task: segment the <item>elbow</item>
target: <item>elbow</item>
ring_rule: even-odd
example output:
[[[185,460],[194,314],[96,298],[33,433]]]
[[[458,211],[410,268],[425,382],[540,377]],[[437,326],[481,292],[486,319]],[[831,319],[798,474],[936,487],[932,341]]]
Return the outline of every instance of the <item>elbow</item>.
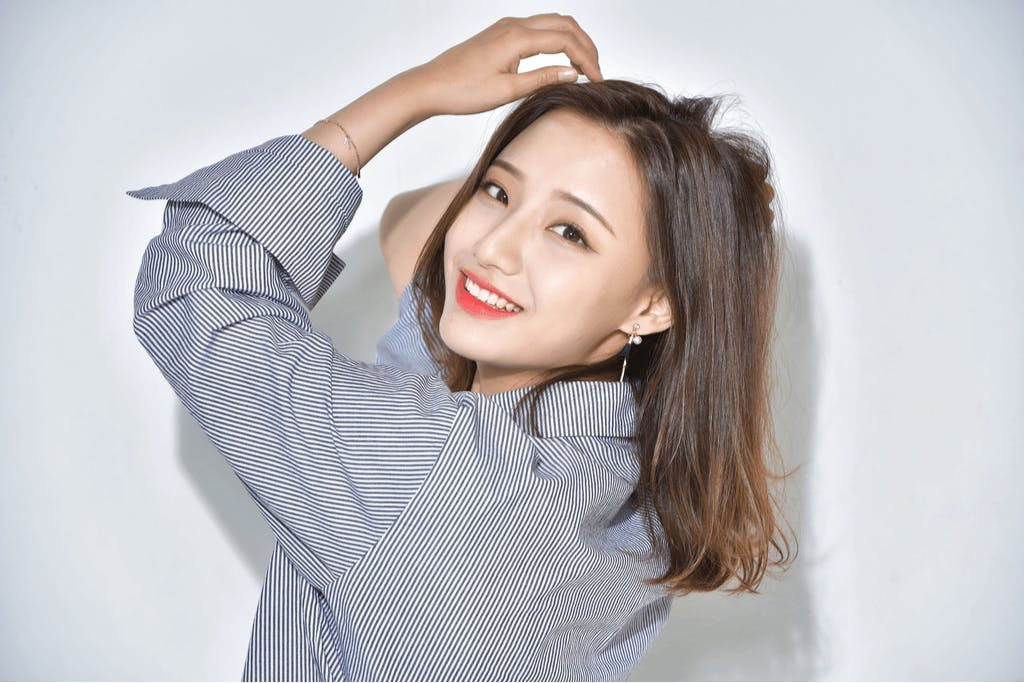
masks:
[[[410,192],[404,192],[395,196],[388,202],[381,216],[378,234],[379,244],[383,253],[387,255],[393,243],[393,237],[396,232],[396,228],[407,211]]]
[[[156,348],[155,342],[158,337],[152,320],[147,311],[137,306],[133,318],[133,331],[137,340],[153,358],[154,357]]]

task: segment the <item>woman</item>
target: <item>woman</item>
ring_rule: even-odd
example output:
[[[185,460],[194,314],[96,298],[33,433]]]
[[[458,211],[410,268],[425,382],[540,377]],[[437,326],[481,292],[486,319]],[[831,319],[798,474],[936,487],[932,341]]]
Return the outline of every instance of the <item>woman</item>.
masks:
[[[278,537],[253,626],[243,679],[606,679],[626,676],[664,624],[673,596],[737,583],[733,590],[756,590],[772,549],[785,549],[769,491],[768,346],[777,271],[766,154],[751,138],[711,131],[714,100],[669,100],[650,88],[602,78],[595,45],[570,16],[545,14],[503,20],[422,65],[403,72],[300,134],[279,137],[194,172],[178,182],[130,192],[133,197],[167,199],[163,232],[147,246],[137,284],[135,330],[166,378],[245,485]],[[360,171],[392,139],[430,115],[483,112],[523,97],[429,232],[407,215],[381,238],[401,300],[399,321],[381,341],[375,366],[339,354],[306,315],[345,266],[331,251],[361,202]],[[519,56],[563,52],[591,82],[558,84],[556,66],[518,75]]]

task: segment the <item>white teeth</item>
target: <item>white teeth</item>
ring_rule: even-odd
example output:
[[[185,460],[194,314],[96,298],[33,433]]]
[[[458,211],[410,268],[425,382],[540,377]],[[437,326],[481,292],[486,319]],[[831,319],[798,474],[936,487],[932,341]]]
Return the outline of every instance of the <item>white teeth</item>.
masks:
[[[493,307],[511,312],[518,312],[523,309],[509,302],[505,299],[481,287],[467,277],[465,283],[465,289],[475,297]]]

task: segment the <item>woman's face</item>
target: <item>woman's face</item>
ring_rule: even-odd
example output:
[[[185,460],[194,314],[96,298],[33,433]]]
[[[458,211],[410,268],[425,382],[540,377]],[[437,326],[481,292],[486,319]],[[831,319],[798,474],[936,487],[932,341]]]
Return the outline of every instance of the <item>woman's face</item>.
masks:
[[[543,115],[507,145],[484,175],[482,183],[447,232],[444,248],[446,291],[440,326],[441,339],[455,352],[478,363],[472,391],[490,394],[536,383],[541,372],[557,366],[600,361],[620,352],[636,321],[641,335],[667,328],[666,305],[657,288],[644,284],[649,258],[644,236],[642,185],[625,142],[597,124],[569,110],[554,110]],[[477,300],[478,287],[503,296],[514,310],[500,309]],[[467,276],[473,292],[465,291]]]

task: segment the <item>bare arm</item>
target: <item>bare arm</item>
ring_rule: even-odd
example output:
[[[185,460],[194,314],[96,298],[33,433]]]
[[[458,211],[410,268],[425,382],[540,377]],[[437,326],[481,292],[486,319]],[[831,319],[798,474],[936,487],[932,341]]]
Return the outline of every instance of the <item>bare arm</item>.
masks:
[[[447,50],[428,62],[399,73],[328,117],[343,127],[355,147],[346,144],[346,133],[335,124],[318,122],[302,133],[306,138],[326,148],[355,174],[384,147],[408,129],[437,114],[469,114],[487,111],[521,98],[547,84],[576,81],[579,72],[572,68],[555,65],[518,73],[518,64],[523,55],[564,53],[591,80],[603,80],[598,64],[596,47],[571,16],[548,13],[523,18],[504,17],[473,37]]]
[[[399,194],[392,199],[384,210],[380,222],[379,238],[382,252],[396,292],[399,296],[412,279],[416,262],[429,235],[465,180],[460,177],[454,179]]]

